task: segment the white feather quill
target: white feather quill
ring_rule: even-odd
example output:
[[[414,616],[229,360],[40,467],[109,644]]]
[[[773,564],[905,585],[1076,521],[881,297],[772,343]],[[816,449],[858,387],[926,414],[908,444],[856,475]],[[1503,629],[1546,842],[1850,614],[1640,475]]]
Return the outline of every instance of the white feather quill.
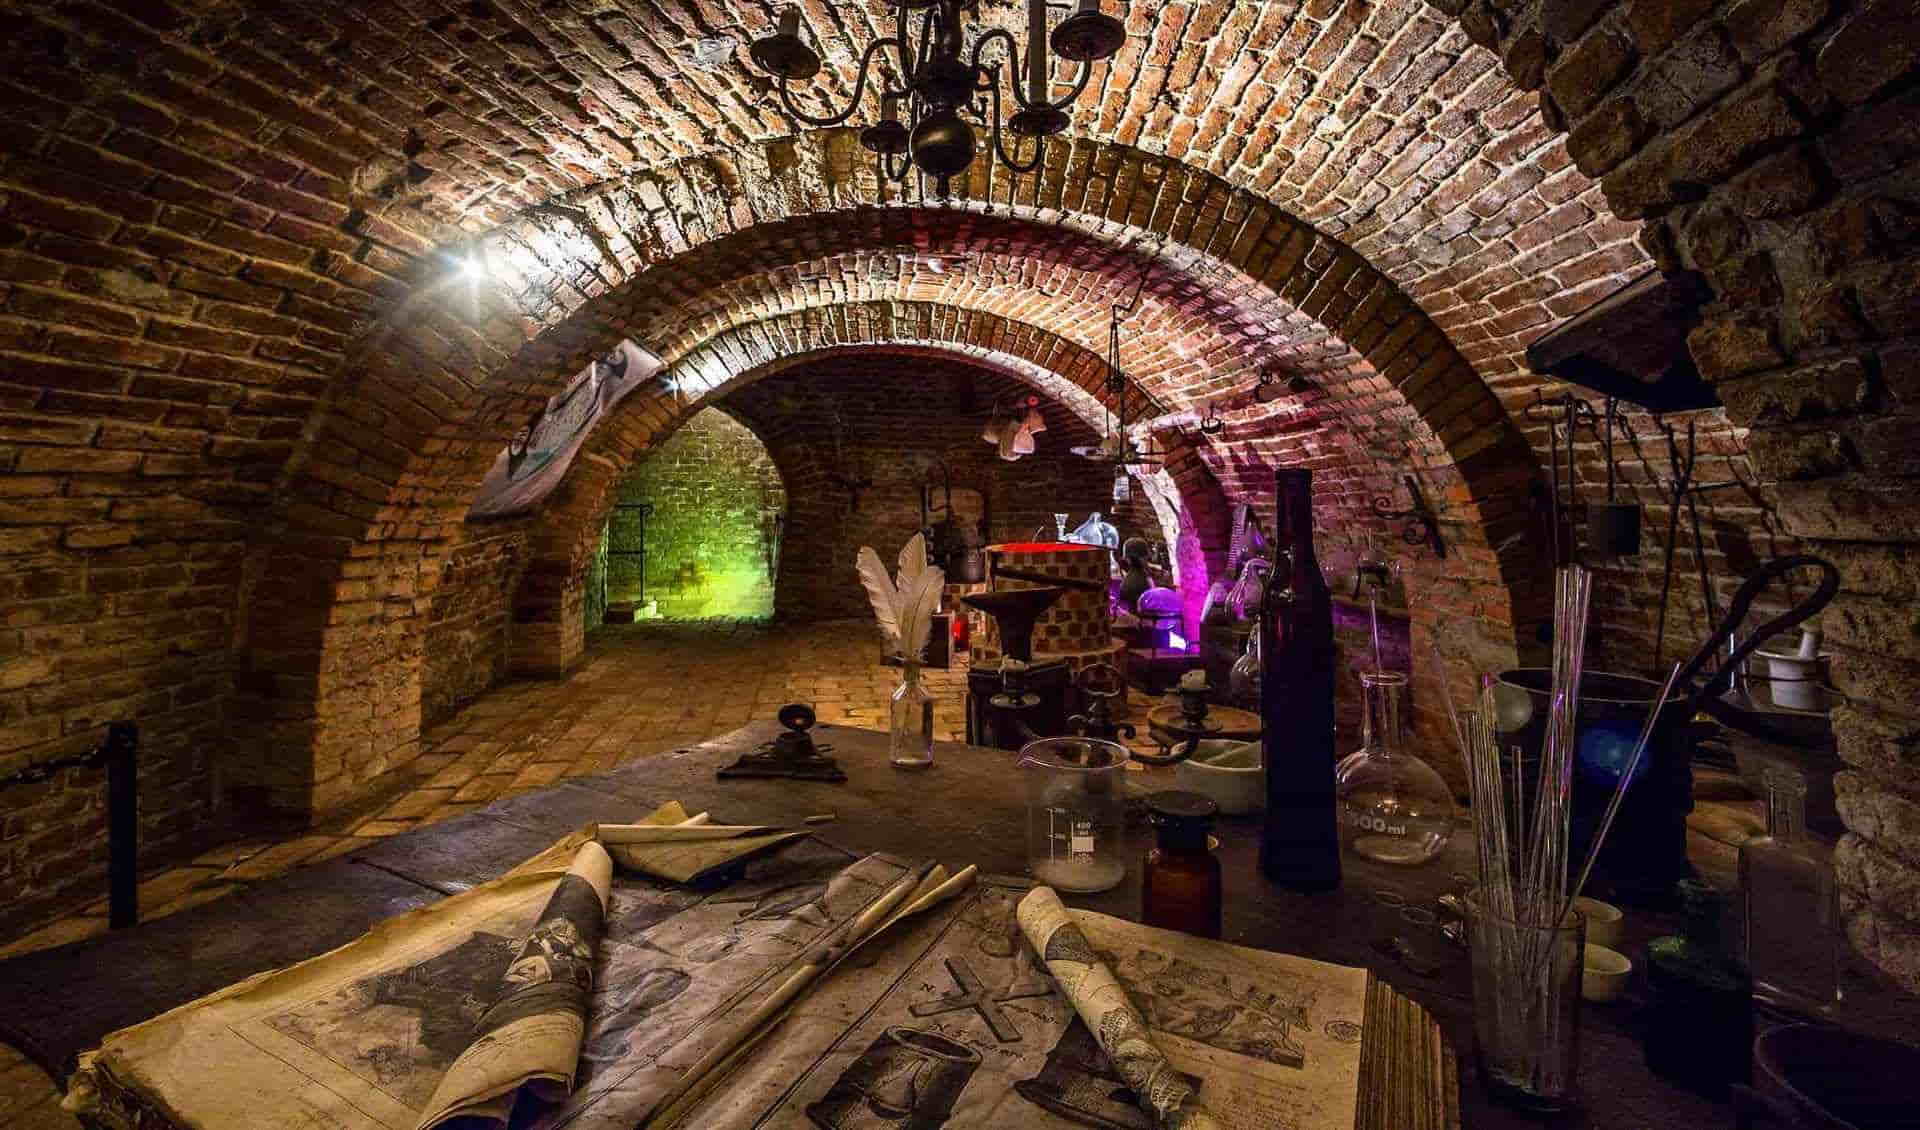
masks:
[[[857,556],[857,567],[861,581],[868,594],[889,652],[917,659],[923,654],[929,640],[932,615],[939,605],[944,585],[944,571],[927,565],[924,537],[917,532],[899,554],[897,576],[889,577],[876,552],[870,547],[862,547]]]
[[[905,594],[928,567],[926,544],[923,534],[916,532],[902,549],[897,560],[896,591]]]
[[[939,602],[944,582],[944,570],[928,567],[910,584],[901,586],[898,619],[902,657],[916,660],[922,657],[930,637],[931,617]]]
[[[887,647],[891,650],[899,646],[898,602],[897,588],[872,547],[861,547],[857,557],[857,569],[862,583],[868,594]]]

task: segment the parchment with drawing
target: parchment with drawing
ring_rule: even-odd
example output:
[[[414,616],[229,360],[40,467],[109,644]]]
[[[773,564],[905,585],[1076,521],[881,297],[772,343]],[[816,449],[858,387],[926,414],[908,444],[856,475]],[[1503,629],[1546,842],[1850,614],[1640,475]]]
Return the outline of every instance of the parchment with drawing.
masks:
[[[83,1067],[103,1126],[188,1125],[153,1118],[157,1111],[192,1111],[191,1125],[216,1130],[286,1125],[321,1130],[412,1130],[521,961],[558,973],[544,983],[585,990],[584,1024],[570,1095],[554,1103],[523,1087],[493,1112],[509,1126],[531,1130],[654,1130],[655,1106],[815,948],[918,865],[881,854],[858,860],[811,839],[745,864],[742,876],[716,889],[693,889],[622,871],[612,877],[590,979],[578,969],[574,912],[543,916],[577,841],[557,845],[546,863],[391,922],[342,950],[244,984],[113,1036]],[[1062,909],[1075,940],[1037,952],[1023,932],[1018,907],[1032,884],[984,878],[953,900],[902,922],[835,965],[678,1117],[682,1130],[1159,1130],[1133,1086],[1150,1077],[1149,1101],[1188,1091],[1230,1130],[1352,1130],[1366,972],[1216,944]],[[1081,964],[1103,969],[1139,1019],[1131,1030],[1102,1013],[1087,1027],[1057,977],[1063,947]],[[1146,1076],[1136,1071],[1134,1039],[1160,1048],[1168,1069]]]

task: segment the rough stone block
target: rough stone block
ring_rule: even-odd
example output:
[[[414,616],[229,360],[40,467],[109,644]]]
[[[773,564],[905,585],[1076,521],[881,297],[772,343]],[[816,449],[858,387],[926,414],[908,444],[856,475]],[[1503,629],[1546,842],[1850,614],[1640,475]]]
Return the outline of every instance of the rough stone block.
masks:
[[[1659,53],[1694,26],[1701,17],[1715,6],[1715,0],[1631,0],[1627,7],[1626,21],[1635,44],[1642,53],[1649,56]]]
[[[1648,134],[1648,128],[1632,98],[1623,96],[1612,99],[1580,121],[1568,138],[1568,151],[1581,172],[1590,177],[1600,177],[1612,170],[1635,151]]]
[[[1742,0],[1727,13],[1726,26],[1734,45],[1743,59],[1751,63],[1768,57],[1783,47],[1814,29],[1827,17],[1832,0]]]
[[[1785,362],[1772,327],[1757,318],[1744,316],[1724,316],[1705,321],[1689,334],[1688,345],[1697,366],[1706,379],[1714,381],[1775,367]]]
[[[1565,52],[1549,68],[1548,85],[1556,104],[1571,119],[1578,119],[1599,102],[1628,71],[1635,58],[1632,44],[1623,36],[1603,27],[1592,32],[1579,43]]]
[[[1851,104],[1863,103],[1899,79],[1910,78],[1920,66],[1920,36],[1915,36],[1916,14],[1911,0],[1865,0],[1822,47],[1816,61],[1816,70],[1823,85],[1842,101]]]
[[[1648,68],[1644,68],[1634,87],[1637,105],[1649,120],[1668,129],[1691,117],[1741,80],[1741,67],[1720,28],[1709,25],[1666,50]]]

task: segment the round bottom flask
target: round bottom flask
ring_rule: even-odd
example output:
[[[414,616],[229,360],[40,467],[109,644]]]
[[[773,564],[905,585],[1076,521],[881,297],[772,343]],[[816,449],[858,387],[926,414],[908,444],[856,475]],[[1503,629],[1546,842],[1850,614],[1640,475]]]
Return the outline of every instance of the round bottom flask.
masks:
[[[1443,851],[1454,829],[1455,801],[1443,778],[1425,761],[1403,750],[1402,723],[1406,676],[1400,673],[1372,672],[1360,675],[1366,703],[1362,747],[1339,763],[1335,773],[1341,841],[1344,849],[1361,858],[1395,865],[1417,865],[1429,862]]]

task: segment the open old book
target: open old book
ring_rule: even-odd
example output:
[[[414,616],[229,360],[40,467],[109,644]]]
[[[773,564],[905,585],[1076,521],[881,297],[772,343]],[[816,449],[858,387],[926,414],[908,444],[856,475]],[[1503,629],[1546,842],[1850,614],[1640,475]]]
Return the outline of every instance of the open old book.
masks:
[[[70,1102],[102,1125],[243,1130],[272,1125],[332,1130],[413,1130],[424,1125],[632,1130],[637,1127],[945,1130],[1202,1127],[1178,1114],[1157,1121],[1126,1080],[1141,1079],[1138,1036],[1164,1057],[1148,1105],[1170,1086],[1228,1130],[1456,1130],[1452,1058],[1426,1014],[1359,970],[1215,943],[1063,908],[1040,922],[1023,881],[984,879],[849,950],[831,949],[850,925],[926,875],[917,862],[879,855],[857,859],[812,839],[749,860],[735,881],[701,891],[620,869],[595,871],[605,856],[583,831],[499,880],[386,923],[344,948],[240,984],[113,1035],[83,1059]],[[830,950],[829,968],[685,1099],[679,1084],[691,1066],[716,1057],[777,986]],[[1133,1027],[1067,994],[1079,989],[1124,995],[1138,1021]],[[1088,962],[1111,975],[1096,986],[1078,971]]]

